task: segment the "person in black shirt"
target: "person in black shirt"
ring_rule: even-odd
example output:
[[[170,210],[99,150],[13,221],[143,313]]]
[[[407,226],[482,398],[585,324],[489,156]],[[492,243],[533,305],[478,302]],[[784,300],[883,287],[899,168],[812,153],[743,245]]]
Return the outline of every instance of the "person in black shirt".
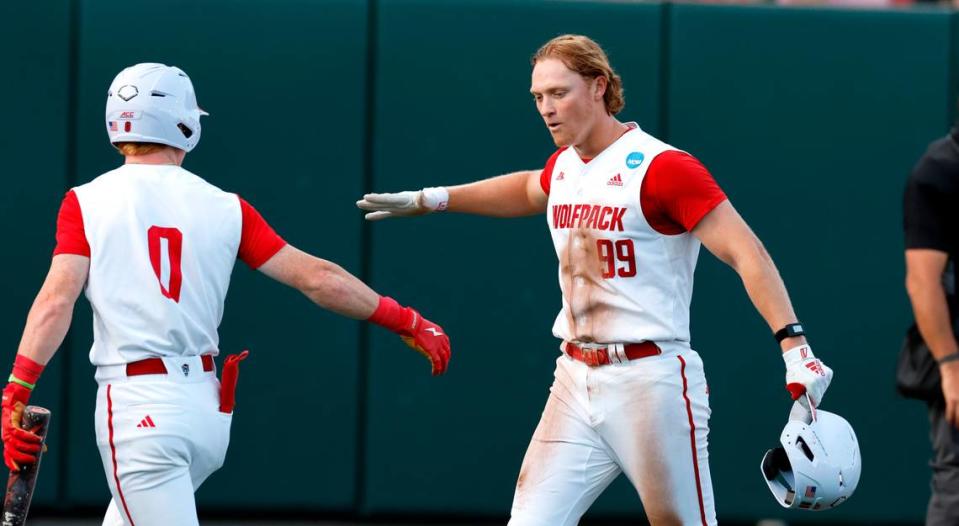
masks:
[[[959,349],[954,328],[958,312],[954,267],[959,248],[959,126],[947,136],[932,143],[911,173],[904,193],[904,213],[906,284],[916,322],[911,332],[919,336],[937,363],[941,379],[942,398],[929,401],[930,434],[934,451],[932,486],[932,495],[927,509],[926,526],[959,525]]]

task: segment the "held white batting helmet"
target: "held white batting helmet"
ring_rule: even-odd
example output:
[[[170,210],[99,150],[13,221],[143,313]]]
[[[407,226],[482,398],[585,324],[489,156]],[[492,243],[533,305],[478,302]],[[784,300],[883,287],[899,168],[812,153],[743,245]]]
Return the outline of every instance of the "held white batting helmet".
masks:
[[[814,409],[811,415],[794,407],[790,419],[780,436],[781,446],[766,452],[761,463],[761,470],[768,485],[777,501],[782,507],[818,511],[836,507],[852,495],[858,484],[861,472],[861,458],[857,439],[854,431],[848,421],[836,414]],[[795,416],[802,412],[808,416],[804,419]]]
[[[179,68],[156,63],[142,63],[127,68],[120,72],[113,81],[109,89],[106,107],[106,126],[111,143],[130,142],[158,143],[168,145],[189,152],[197,145],[201,135],[200,116],[209,115],[198,107],[193,86],[188,76]]]

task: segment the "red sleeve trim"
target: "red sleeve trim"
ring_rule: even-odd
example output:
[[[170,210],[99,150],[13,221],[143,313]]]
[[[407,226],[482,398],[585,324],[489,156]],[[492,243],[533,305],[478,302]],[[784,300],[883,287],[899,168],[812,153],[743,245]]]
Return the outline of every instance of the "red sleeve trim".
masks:
[[[540,178],[540,183],[543,190],[547,196],[551,193],[550,192],[553,168],[558,157],[568,147],[563,147],[552,154],[541,173]]]
[[[694,157],[684,152],[672,150],[661,153],[654,158],[643,180],[640,196],[641,207],[648,223],[657,231],[665,235],[674,235],[693,230],[702,218],[727,198],[713,177],[703,164]]]
[[[242,198],[238,197],[240,203],[242,215],[242,228],[240,245],[237,257],[253,269],[257,269],[272,257],[287,244],[273,229],[256,209]]]
[[[69,190],[62,201],[57,220],[56,246],[52,255],[71,254],[90,257],[90,248],[86,238],[82,214],[78,199],[74,191]]]

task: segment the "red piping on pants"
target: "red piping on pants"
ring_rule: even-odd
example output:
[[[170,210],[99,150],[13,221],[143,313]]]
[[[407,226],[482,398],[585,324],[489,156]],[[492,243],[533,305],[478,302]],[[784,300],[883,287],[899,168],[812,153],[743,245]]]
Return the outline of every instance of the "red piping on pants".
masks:
[[[135,526],[125,501],[118,476],[118,466],[116,458],[116,451],[113,438],[114,434],[112,418],[112,404],[111,391],[112,385],[108,384],[107,389],[108,419],[109,443],[112,455],[113,473],[118,494],[124,510],[128,519],[130,526]]]
[[[694,468],[699,507],[703,526],[707,526],[699,471],[695,432],[695,426],[690,401],[687,394],[687,379],[685,375],[685,371],[686,363],[682,356],[677,356],[681,364],[681,374],[683,382],[683,397],[685,401],[687,413],[691,430],[690,431],[691,446],[693,463]]]

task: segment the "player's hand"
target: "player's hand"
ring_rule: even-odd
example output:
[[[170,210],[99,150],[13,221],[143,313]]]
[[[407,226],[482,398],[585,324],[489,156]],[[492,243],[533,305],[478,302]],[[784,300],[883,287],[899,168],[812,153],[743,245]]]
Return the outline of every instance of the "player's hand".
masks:
[[[431,212],[445,210],[448,204],[449,196],[445,188],[426,188],[419,191],[407,191],[396,193],[389,193],[379,194],[373,193],[364,195],[363,199],[355,202],[359,208],[369,212],[365,215],[365,219],[372,221],[393,217],[405,217],[422,215]]]
[[[399,335],[408,346],[421,353],[430,361],[433,375],[443,374],[446,370],[450,357],[450,341],[444,330],[436,324],[422,317],[419,312],[410,307],[403,307],[395,300],[389,297],[381,296],[373,313],[366,319],[371,322],[384,327]]]
[[[959,361],[950,361],[939,366],[941,378],[941,386],[946,406],[944,414],[948,422],[954,427],[959,427]]]
[[[442,374],[446,371],[451,354],[449,337],[440,326],[424,318],[414,309],[410,308],[414,316],[410,328],[400,333],[401,339],[410,347],[424,355],[431,362],[433,376]]]
[[[817,408],[820,404],[823,396],[833,377],[833,371],[814,356],[808,344],[803,344],[788,350],[782,355],[786,365],[786,388],[791,394],[793,400],[798,400],[802,403],[806,403],[803,394],[808,394],[810,400]]]
[[[35,462],[42,447],[42,439],[37,435],[22,428],[21,422],[23,413],[30,396],[30,390],[24,386],[10,382],[3,391],[0,415],[2,419],[2,426],[0,426],[0,435],[2,435],[4,464],[12,471],[19,471],[21,464],[31,464]]]

